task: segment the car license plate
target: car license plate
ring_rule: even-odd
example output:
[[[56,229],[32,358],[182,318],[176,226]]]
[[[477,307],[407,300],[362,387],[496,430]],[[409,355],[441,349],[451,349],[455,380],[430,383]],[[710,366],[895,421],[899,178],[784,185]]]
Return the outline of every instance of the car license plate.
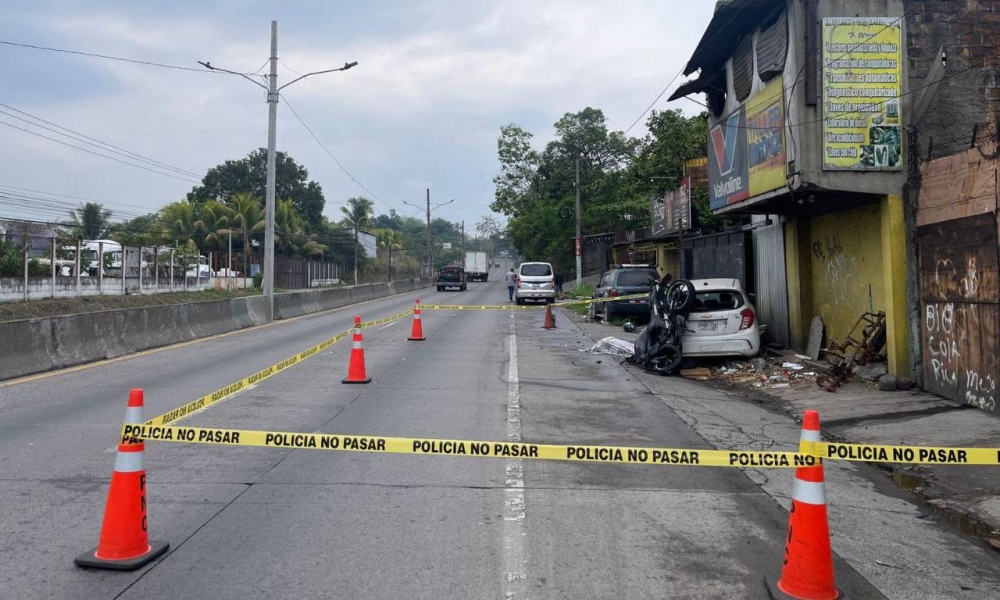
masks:
[[[709,332],[707,331],[715,332],[719,330],[720,324],[723,322],[719,320],[707,320],[705,321],[699,321],[697,325],[700,332]]]

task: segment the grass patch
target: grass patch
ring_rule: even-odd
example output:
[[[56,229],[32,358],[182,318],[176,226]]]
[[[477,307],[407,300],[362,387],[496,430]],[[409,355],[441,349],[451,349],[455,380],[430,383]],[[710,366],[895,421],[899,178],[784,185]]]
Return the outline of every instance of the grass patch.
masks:
[[[180,292],[144,295],[110,296],[96,296],[73,298],[59,298],[16,302],[0,304],[0,322],[33,318],[60,316],[120,309],[149,307],[219,300],[256,295],[261,294],[259,290],[248,289],[244,290],[208,290],[193,292]]]

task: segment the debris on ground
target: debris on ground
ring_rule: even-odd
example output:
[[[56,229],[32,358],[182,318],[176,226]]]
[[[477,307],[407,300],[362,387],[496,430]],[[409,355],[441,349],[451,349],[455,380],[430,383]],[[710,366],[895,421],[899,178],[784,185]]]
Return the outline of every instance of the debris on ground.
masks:
[[[610,336],[602,339],[595,343],[590,350],[579,350],[597,354],[606,354],[618,356],[630,356],[634,354],[634,343]]]
[[[834,365],[829,374],[817,378],[817,384],[832,393],[846,380],[853,375],[856,367],[866,365],[878,359],[883,355],[886,344],[886,316],[884,312],[873,313],[867,312],[860,317],[843,342],[838,344],[832,340],[826,350],[828,356],[839,359]],[[895,380],[893,381],[892,390],[896,388]]]
[[[703,381],[706,381],[713,378],[710,369],[705,367],[697,367],[699,368],[683,369],[680,370],[680,375],[685,378]]]

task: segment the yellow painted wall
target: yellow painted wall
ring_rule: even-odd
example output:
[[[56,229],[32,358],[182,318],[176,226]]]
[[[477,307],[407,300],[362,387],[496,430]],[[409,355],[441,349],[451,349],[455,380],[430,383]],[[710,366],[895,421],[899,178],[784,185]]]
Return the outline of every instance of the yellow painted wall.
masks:
[[[885,259],[883,253],[883,233],[881,225],[882,212],[879,204],[863,206],[840,212],[812,217],[809,221],[809,256],[812,290],[812,315],[821,315],[825,326],[825,346],[832,340],[842,343],[862,313],[886,311],[886,299],[883,274]]]
[[[679,251],[675,249],[668,249],[662,246],[657,248],[656,255],[656,267],[658,272],[661,277],[669,273],[675,278],[679,278]]]
[[[907,350],[908,332],[906,317],[906,258],[905,233],[902,196],[890,195],[882,199],[880,206],[883,258],[884,285],[887,299],[887,318],[886,322],[888,367],[889,374],[899,377],[910,375]]]

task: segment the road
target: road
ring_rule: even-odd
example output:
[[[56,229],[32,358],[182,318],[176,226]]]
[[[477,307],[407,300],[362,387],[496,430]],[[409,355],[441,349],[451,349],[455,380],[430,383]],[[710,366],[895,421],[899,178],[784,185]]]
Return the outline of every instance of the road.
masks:
[[[129,388],[144,388],[147,417],[163,413],[311,346],[349,327],[355,313],[369,321],[408,309],[416,296],[426,303],[505,304],[502,273],[494,272],[489,282],[470,284],[467,293],[425,290],[65,372],[0,386],[0,582],[10,598],[530,598],[767,598],[762,577],[779,573],[788,519],[789,472],[374,454],[226,447],[149,442],[146,446],[150,535],[172,543],[165,558],[133,573],[87,571],[73,567],[72,557],[95,546]],[[719,408],[727,399],[692,382],[633,374],[607,356],[584,353],[592,338],[559,311],[557,330],[542,330],[540,311],[424,311],[425,342],[408,342],[409,319],[365,330],[365,351],[371,385],[342,385],[351,345],[345,341],[181,422],[191,426],[506,441],[703,448],[722,447],[767,418],[747,408]],[[956,581],[968,582],[970,598],[996,595],[999,568],[989,551],[930,522],[908,530],[893,555],[865,556],[865,537],[897,534],[875,522],[841,533],[850,521],[839,520],[833,529],[838,585],[853,598],[964,597]],[[878,516],[883,505],[894,519],[913,507],[860,470],[853,481],[873,504],[864,513]],[[944,556],[927,586],[913,583],[909,556]],[[794,445],[794,423],[781,426],[780,445]],[[892,569],[870,568],[880,556]]]

